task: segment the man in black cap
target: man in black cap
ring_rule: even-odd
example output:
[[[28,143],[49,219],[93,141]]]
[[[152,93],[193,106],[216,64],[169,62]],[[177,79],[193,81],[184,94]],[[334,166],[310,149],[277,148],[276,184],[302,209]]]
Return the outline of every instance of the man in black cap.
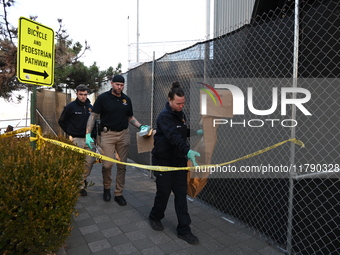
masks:
[[[91,135],[90,135],[96,120],[100,119],[101,127],[101,147],[105,156],[112,158],[116,155],[116,159],[122,162],[126,162],[130,140],[130,136],[128,128],[128,124],[130,123],[137,128],[141,129],[146,127],[141,125],[133,115],[131,99],[125,94],[123,92],[125,80],[123,76],[119,75],[113,75],[111,82],[112,89],[98,96],[94,104],[92,112],[87,124],[86,144],[90,145],[92,141]],[[114,199],[118,204],[122,206],[126,205],[126,201],[122,195],[125,183],[125,179],[126,165],[122,164],[117,164],[116,184],[114,192],[115,197]],[[114,163],[103,160],[102,163],[102,173],[103,177],[104,193],[103,195],[104,201],[111,201],[111,196],[110,189],[112,181],[111,176],[111,170]]]

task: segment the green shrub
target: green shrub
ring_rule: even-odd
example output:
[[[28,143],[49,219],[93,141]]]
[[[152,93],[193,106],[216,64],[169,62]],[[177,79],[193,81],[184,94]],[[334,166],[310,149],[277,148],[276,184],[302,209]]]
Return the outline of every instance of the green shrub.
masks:
[[[0,254],[46,254],[57,251],[65,242],[71,231],[72,216],[76,213],[75,206],[79,193],[79,187],[84,169],[85,156],[53,144],[45,142],[41,150],[33,150],[29,141],[29,137],[0,138]],[[70,144],[65,138],[59,137],[54,139]]]

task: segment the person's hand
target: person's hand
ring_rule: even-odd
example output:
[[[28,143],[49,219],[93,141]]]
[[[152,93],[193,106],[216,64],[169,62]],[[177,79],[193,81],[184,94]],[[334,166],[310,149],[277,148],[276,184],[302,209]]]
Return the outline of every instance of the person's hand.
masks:
[[[151,129],[152,128],[148,125],[142,125],[139,127],[140,131],[139,135],[142,136],[148,136]]]
[[[196,132],[198,136],[202,136],[204,133],[203,129],[200,129],[196,131]]]
[[[190,149],[187,154],[188,159],[191,160],[194,166],[198,166],[198,164],[196,162],[195,158],[196,156],[200,157],[200,153],[199,153],[195,151]]]
[[[146,125],[142,125],[139,127],[140,131],[146,130],[150,128],[150,126]]]
[[[95,143],[94,142],[91,136],[91,133],[87,133],[89,134],[86,134],[86,144],[91,150],[92,148],[91,143]]]

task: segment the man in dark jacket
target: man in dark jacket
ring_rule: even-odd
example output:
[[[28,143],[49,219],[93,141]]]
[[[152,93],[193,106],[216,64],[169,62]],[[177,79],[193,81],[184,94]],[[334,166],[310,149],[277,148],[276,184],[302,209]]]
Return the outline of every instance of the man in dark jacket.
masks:
[[[157,121],[156,132],[154,136],[154,147],[152,151],[152,164],[160,166],[183,167],[187,166],[187,160],[190,159],[196,166],[195,156],[201,156],[197,151],[190,150],[187,140],[190,130],[187,128],[185,115],[182,110],[185,103],[185,99],[184,92],[178,82],[174,82],[168,96],[168,101],[165,107],[158,116]],[[188,211],[186,195],[187,195],[187,171],[181,170],[173,171],[155,171],[157,192],[155,197],[154,204],[149,216],[150,223],[152,228],[157,231],[162,231],[164,228],[160,220],[164,218],[164,214],[171,191],[175,194],[175,209],[178,221],[177,230],[177,236],[182,239],[191,244],[198,244],[199,241],[197,237],[191,233],[190,225],[191,221]]]
[[[77,98],[73,101],[65,106],[63,111],[58,121],[58,123],[65,133],[69,135],[69,139],[79,147],[85,149],[90,150],[95,152],[95,148],[93,145],[91,150],[86,144],[85,138],[86,132],[86,127],[88,119],[92,110],[92,106],[90,100],[87,98],[88,94],[88,88],[84,85],[78,85],[76,88],[76,92]],[[85,172],[83,176],[83,181],[80,188],[80,193],[83,197],[87,195],[86,189],[87,183],[86,178],[90,175],[95,159],[95,158],[87,155],[86,157]],[[92,135],[95,139],[95,129],[93,133],[92,131]]]

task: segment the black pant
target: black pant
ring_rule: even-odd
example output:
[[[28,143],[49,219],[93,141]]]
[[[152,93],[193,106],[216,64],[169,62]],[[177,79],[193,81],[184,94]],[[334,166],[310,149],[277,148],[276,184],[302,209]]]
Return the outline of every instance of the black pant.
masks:
[[[171,191],[174,193],[175,197],[174,201],[176,214],[178,219],[177,232],[181,235],[186,234],[191,232],[190,227],[191,219],[188,212],[187,201],[186,197],[187,195],[187,170],[177,170],[175,171],[155,171],[157,192],[155,198],[153,207],[150,213],[150,217],[156,220],[160,220],[164,218],[164,213],[166,209],[168,201]],[[181,167],[185,167],[187,163],[186,159],[166,160],[153,157],[152,161],[153,165],[166,166]]]

